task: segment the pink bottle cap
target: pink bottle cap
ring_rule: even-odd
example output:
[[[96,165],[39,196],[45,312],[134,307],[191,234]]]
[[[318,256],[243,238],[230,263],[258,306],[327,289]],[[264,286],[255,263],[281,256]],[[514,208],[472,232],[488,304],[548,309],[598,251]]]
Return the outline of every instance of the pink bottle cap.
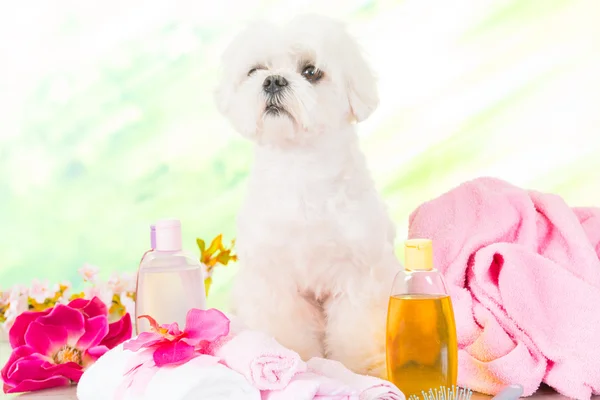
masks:
[[[182,243],[181,222],[176,219],[166,219],[157,221],[155,225],[155,229],[156,251],[182,251]]]

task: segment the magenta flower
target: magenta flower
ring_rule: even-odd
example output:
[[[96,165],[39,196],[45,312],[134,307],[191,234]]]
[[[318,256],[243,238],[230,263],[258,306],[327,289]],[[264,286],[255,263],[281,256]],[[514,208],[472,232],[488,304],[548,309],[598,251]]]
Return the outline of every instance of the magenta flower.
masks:
[[[200,354],[207,354],[209,345],[221,338],[228,335],[230,322],[228,318],[221,312],[215,309],[204,310],[192,309],[187,313],[185,329],[181,331],[177,323],[159,325],[152,317],[144,316],[138,317],[148,319],[152,328],[152,332],[143,332],[136,338],[124,344],[124,349],[136,352],[142,349],[153,349],[153,361],[157,368],[167,365],[178,365],[186,362]]]
[[[60,304],[41,312],[24,312],[17,317],[9,333],[10,342],[13,352],[1,372],[5,393],[16,393],[69,385],[73,382],[78,382],[85,369],[107,351],[131,337],[132,329],[130,316],[126,315],[118,321],[109,325],[106,305],[95,296],[92,300],[76,299],[66,305]]]
[[[230,321],[224,314],[215,309],[204,310],[192,309],[187,313],[185,329],[181,331],[177,323],[159,325],[152,317],[144,315],[137,318],[146,318],[151,324],[151,332],[143,332],[136,338],[124,344],[122,348],[138,353],[129,362],[122,382],[117,390],[117,399],[124,395],[126,390],[130,390],[137,396],[143,396],[146,387],[160,367],[181,365],[194,358],[202,355],[209,366],[219,361],[216,357],[207,355],[210,345],[229,334]]]

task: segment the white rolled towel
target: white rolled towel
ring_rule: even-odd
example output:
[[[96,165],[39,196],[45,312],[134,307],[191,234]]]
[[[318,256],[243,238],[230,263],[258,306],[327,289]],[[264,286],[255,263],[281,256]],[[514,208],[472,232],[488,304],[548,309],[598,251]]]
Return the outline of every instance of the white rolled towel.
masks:
[[[207,400],[261,400],[260,391],[249,384],[247,380],[240,374],[220,364],[207,365],[199,356],[180,366],[168,368],[159,368],[149,382],[143,394],[138,396],[128,389],[122,400],[194,400],[198,399]],[[119,386],[123,380],[123,374],[130,359],[136,355],[132,352],[123,350],[123,345],[119,345],[105,354],[83,374],[77,388],[77,399],[82,400],[113,400]]]

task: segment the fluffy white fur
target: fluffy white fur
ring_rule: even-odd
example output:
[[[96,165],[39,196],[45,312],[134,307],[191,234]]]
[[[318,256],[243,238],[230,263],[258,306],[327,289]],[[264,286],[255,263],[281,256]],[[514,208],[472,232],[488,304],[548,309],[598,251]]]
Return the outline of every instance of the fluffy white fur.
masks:
[[[283,28],[264,22],[252,25],[235,39],[223,56],[223,75],[216,92],[218,108],[241,134],[255,143],[255,160],[249,180],[248,192],[239,215],[237,245],[240,261],[240,269],[233,287],[232,311],[252,328],[267,331],[283,344],[297,351],[305,360],[316,355],[339,360],[355,372],[383,375],[385,362],[385,320],[390,287],[399,266],[393,252],[395,229],[377,192],[359,147],[354,122],[365,120],[378,106],[378,97],[375,80],[357,45],[340,22],[313,15],[295,18]],[[288,86],[276,100],[270,98],[263,90],[263,81],[274,73],[288,80]],[[319,82],[311,83],[300,74],[306,64],[316,65],[325,75]],[[275,102],[283,111],[276,115],[265,111],[269,102]],[[248,75],[254,67],[260,68]]]

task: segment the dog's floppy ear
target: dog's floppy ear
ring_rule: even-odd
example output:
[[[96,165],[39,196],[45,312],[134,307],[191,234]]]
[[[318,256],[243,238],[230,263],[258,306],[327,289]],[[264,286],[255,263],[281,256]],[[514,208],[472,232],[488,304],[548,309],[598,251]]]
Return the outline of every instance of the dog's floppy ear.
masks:
[[[347,59],[348,65],[347,87],[348,99],[352,114],[358,123],[368,118],[377,107],[379,103],[379,99],[376,79],[370,67],[361,53],[360,48],[356,45],[351,51]]]

